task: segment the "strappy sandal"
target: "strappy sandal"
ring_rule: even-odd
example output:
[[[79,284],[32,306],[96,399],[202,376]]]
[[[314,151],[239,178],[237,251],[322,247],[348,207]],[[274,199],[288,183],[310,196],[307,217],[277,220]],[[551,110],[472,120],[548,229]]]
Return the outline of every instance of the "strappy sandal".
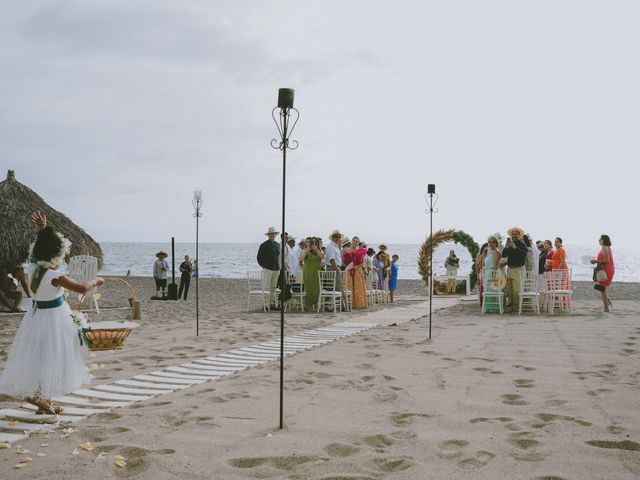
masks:
[[[54,414],[57,415],[63,412],[64,411],[64,407],[54,402],[49,402],[52,410],[56,413]],[[44,409],[40,406],[39,408],[36,412],[37,415],[48,414],[50,414],[50,410]]]
[[[56,415],[59,413],[51,402],[38,397],[29,397],[24,400],[33,405],[38,407],[36,414],[45,414]],[[58,405],[61,410],[62,407]]]

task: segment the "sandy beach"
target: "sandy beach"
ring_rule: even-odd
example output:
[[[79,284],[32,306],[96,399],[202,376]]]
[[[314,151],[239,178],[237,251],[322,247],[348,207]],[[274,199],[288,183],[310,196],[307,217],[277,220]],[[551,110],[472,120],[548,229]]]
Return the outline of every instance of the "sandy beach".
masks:
[[[91,417],[73,425],[74,430],[68,437],[59,428],[46,436],[39,432],[19,443],[33,459],[24,469],[13,469],[20,457],[16,445],[0,451],[3,478],[164,478],[231,479],[263,478],[304,479],[502,479],[631,479],[640,477],[640,419],[637,414],[640,385],[638,303],[640,284],[613,284],[614,312],[600,313],[600,301],[588,282],[574,284],[576,311],[571,315],[541,316],[479,315],[477,305],[466,301],[436,312],[433,318],[433,339],[428,341],[428,322],[425,317],[393,326],[378,327],[286,358],[285,430],[278,430],[278,362],[274,362]],[[154,289],[150,278],[128,278],[142,303],[143,319],[121,352],[98,352],[86,360],[99,366],[93,384],[103,384],[277,337],[280,313],[246,312],[246,281],[203,278],[200,282],[200,337],[195,337],[195,301],[150,301]],[[400,281],[400,302],[353,313],[287,314],[287,335],[345,321],[357,322],[381,310],[391,323],[409,307],[429,313],[420,281]],[[101,319],[124,319],[129,311],[108,309],[126,306],[127,291],[115,282],[103,288]],[[17,315],[1,315],[0,368],[21,317]],[[21,400],[2,396],[0,407],[17,407]],[[127,465],[119,468],[114,462],[116,454],[126,458]],[[94,449],[73,451],[87,441]]]

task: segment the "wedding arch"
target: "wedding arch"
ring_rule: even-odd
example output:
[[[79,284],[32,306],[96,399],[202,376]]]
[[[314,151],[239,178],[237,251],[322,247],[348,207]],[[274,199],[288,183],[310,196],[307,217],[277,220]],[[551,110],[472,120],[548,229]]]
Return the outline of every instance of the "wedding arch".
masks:
[[[419,252],[418,263],[419,274],[426,285],[430,276],[431,254],[432,250],[434,251],[443,244],[451,242],[465,246],[471,257],[472,267],[470,275],[471,289],[477,282],[476,259],[479,250],[479,246],[470,235],[461,230],[453,229],[445,230],[441,229],[433,233],[432,237],[428,237],[422,245]],[[431,249],[431,240],[433,243]]]

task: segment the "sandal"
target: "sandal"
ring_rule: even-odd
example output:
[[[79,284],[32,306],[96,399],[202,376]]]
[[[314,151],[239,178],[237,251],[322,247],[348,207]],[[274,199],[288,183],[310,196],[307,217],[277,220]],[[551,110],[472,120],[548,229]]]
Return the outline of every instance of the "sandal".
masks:
[[[64,411],[64,407],[56,403],[51,401],[50,404],[51,408],[55,413],[56,416]],[[50,414],[50,410],[45,409],[41,407],[39,407],[39,408],[36,412],[37,415],[48,414]]]
[[[25,401],[33,405],[38,407],[36,414],[44,414],[57,415],[61,411],[62,411],[62,407],[58,405],[57,406],[60,410],[56,412],[56,409],[52,403],[52,402],[43,399],[35,396],[31,397],[25,398]]]

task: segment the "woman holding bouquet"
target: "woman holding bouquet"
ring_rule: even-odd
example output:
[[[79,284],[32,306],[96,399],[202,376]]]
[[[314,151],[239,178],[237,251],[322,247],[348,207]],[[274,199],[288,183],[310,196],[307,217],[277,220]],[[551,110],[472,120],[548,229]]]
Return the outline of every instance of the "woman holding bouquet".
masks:
[[[11,395],[27,395],[26,401],[38,407],[37,413],[57,415],[64,409],[50,399],[54,397],[76,389],[89,382],[91,378],[83,360],[81,347],[69,305],[64,301],[64,289],[83,294],[89,292],[97,285],[102,285],[105,281],[100,277],[94,282],[79,283],[58,271],[69,251],[71,243],[47,224],[46,217],[38,212],[32,214],[31,220],[38,230],[36,241],[32,246],[30,254],[31,272],[30,279],[34,302],[33,307],[25,314],[12,344],[0,383],[0,392]]]

